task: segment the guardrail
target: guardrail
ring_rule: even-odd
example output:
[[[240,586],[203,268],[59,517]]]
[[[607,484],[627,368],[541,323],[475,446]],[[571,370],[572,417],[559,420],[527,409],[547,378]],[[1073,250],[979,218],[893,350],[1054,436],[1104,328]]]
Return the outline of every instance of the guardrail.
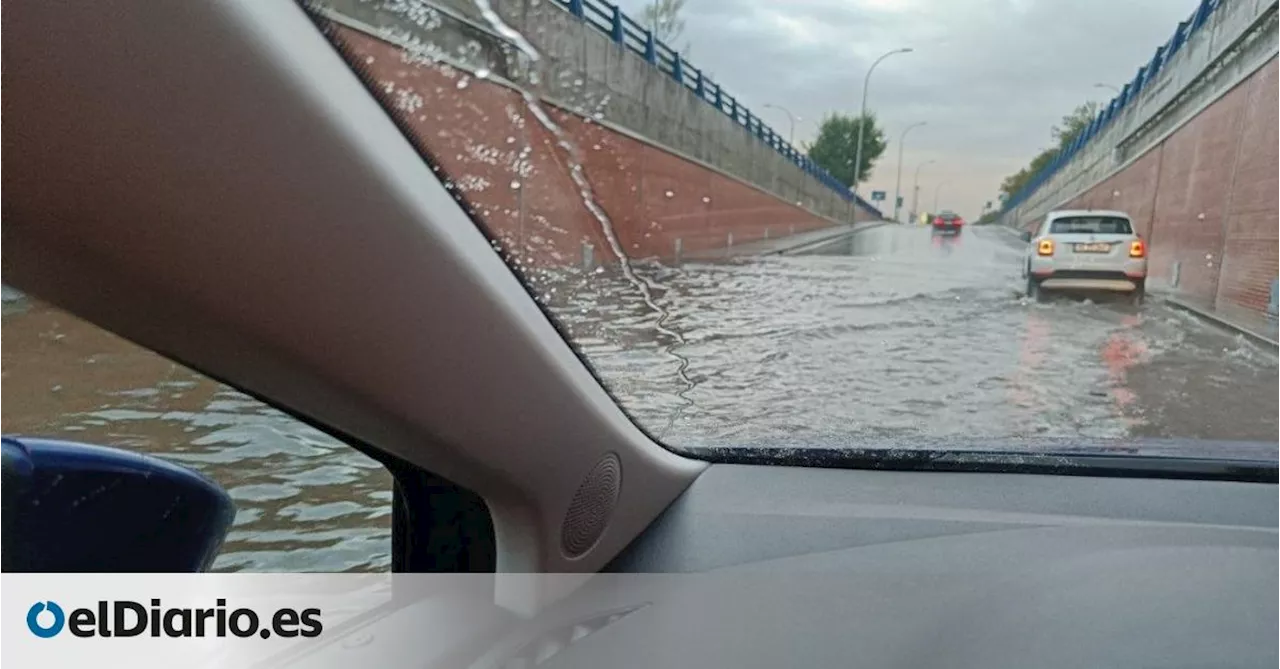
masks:
[[[1052,162],[1039,172],[1018,192],[1003,202],[1002,211],[1009,211],[1022,203],[1042,185],[1066,165],[1084,148],[1125,112],[1133,110],[1140,106],[1136,102],[1144,92],[1153,91],[1155,95],[1163,92],[1156,80],[1179,53],[1183,51],[1189,39],[1204,27],[1213,13],[1221,6],[1233,0],[1201,0],[1199,5],[1189,18],[1180,22],[1174,33],[1166,43],[1158,47],[1150,61],[1141,67],[1132,81],[1124,85],[1119,94],[1110,101],[1068,147],[1059,152]]]
[[[626,15],[618,6],[602,0],[555,0],[569,13],[611,38],[614,43],[638,55],[693,93],[704,102],[714,107],[746,129],[758,139],[805,172],[835,192],[848,203],[856,198],[847,187],[793,146],[717,84],[705,76],[702,70],[685,61],[680,53],[654,37],[651,31]],[[882,212],[858,195],[856,203],[883,218]]]

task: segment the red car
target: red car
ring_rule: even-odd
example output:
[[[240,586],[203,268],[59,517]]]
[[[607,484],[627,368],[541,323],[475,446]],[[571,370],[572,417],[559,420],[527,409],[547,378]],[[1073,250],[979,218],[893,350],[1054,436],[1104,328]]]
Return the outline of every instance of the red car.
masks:
[[[965,221],[959,215],[952,212],[945,211],[935,215],[932,224],[932,229],[935,234],[960,234]]]

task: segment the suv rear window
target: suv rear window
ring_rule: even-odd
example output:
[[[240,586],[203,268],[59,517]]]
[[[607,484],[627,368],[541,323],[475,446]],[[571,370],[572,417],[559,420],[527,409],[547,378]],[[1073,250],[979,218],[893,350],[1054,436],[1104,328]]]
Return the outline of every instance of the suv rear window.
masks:
[[[1132,228],[1129,220],[1125,218],[1105,216],[1074,216],[1055,219],[1051,225],[1050,234],[1070,234],[1074,233],[1087,234],[1132,234]]]
[[[944,220],[955,220],[960,218],[959,215],[952,212],[943,212],[938,215],[938,217]]]

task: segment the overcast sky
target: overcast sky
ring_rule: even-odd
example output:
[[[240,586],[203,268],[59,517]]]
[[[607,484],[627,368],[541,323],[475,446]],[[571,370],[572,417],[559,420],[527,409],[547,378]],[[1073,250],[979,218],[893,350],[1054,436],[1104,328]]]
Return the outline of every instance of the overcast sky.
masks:
[[[1095,87],[1098,82],[1123,87],[1194,9],[1198,0],[686,0],[684,41],[690,44],[690,59],[785,137],[790,127],[786,114],[763,105],[781,105],[797,116],[795,140],[811,140],[825,111],[857,112],[866,68],[883,52],[910,46],[915,52],[889,57],[877,67],[869,85],[868,105],[887,132],[889,145],[862,191],[885,190],[892,199],[898,165],[899,135],[906,126],[922,120],[928,125],[911,130],[904,147],[902,192],[910,208],[913,174],[922,161],[937,160],[920,170],[920,209],[933,209],[934,193],[941,184],[939,206],[975,219],[984,201],[995,199],[999,182],[1050,143],[1049,128],[1082,101],[1108,101],[1115,93]],[[638,20],[646,0],[621,0],[624,10]]]

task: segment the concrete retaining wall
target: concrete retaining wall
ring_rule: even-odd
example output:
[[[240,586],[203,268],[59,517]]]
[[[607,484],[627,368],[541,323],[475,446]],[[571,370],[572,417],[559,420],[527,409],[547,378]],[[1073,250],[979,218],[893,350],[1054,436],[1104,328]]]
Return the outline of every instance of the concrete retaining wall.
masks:
[[[854,207],[692,92],[547,0],[506,0],[493,3],[505,22],[535,44],[541,60],[533,63],[483,21],[473,4],[459,0],[441,0],[441,7],[408,15],[385,1],[329,0],[324,11],[361,66],[423,149],[430,153],[490,232],[532,263],[606,263],[618,248],[631,257],[671,257],[795,233],[853,220]],[[542,111],[558,126],[559,138],[538,119]],[[857,220],[875,220],[870,211],[861,210]],[[611,224],[612,236],[598,214]]]
[[[1194,304],[1229,313],[1265,316],[1277,274],[1278,174],[1277,135],[1277,36],[1276,3],[1265,0],[1223,0],[1205,28],[1195,34],[1136,102],[1057,173],[1016,207],[1003,213],[1000,223],[1024,229],[1036,228],[1049,210],[1067,208],[1119,209],[1130,214],[1151,246],[1150,285],[1168,289]]]

